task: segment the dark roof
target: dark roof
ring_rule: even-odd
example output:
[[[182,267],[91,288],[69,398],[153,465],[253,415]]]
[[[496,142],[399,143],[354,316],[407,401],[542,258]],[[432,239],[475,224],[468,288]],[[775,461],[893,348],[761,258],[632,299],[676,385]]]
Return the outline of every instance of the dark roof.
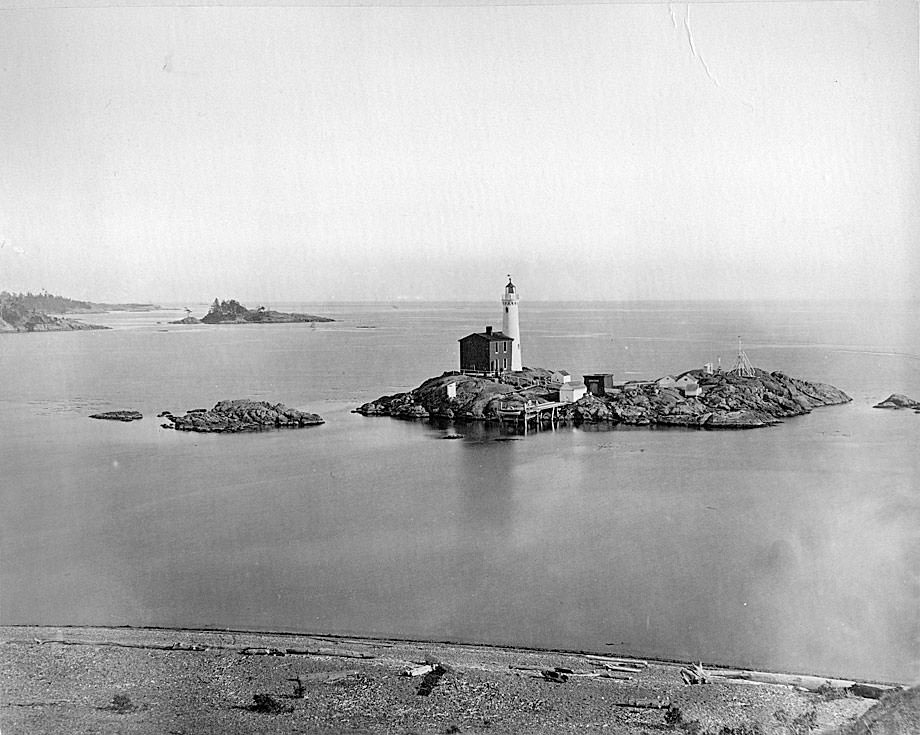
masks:
[[[513,341],[512,337],[505,335],[501,332],[493,332],[491,333],[473,333],[457,341],[460,341],[474,337],[485,339],[491,341]]]

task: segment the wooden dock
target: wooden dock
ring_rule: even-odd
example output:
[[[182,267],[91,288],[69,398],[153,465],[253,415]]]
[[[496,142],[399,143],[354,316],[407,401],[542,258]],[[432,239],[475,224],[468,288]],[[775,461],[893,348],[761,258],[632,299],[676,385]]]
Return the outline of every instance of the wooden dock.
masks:
[[[524,404],[500,404],[498,412],[499,421],[502,425],[507,421],[516,426],[521,426],[523,433],[527,433],[529,425],[533,423],[535,428],[539,428],[547,420],[554,428],[558,419],[559,408],[569,405],[566,402],[528,402]]]

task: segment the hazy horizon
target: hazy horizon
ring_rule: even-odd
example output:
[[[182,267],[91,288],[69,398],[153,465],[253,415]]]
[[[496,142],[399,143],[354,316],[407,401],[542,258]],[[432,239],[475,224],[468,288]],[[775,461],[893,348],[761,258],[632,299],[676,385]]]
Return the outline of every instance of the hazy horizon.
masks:
[[[255,308],[260,305],[271,308],[294,305],[382,305],[415,304],[450,305],[482,305],[497,304],[501,297],[485,298],[449,298],[431,299],[399,296],[383,299],[316,299],[295,297],[283,299],[275,298],[267,299],[254,295],[243,297],[233,294],[218,294],[210,298],[197,296],[189,298],[161,299],[131,298],[117,299],[85,297],[79,298],[47,288],[49,295],[98,304],[154,306],[164,310],[179,310],[187,306],[209,306],[215,298],[221,301],[235,300],[248,308]],[[816,306],[837,304],[853,308],[863,305],[906,307],[920,306],[920,295],[901,298],[869,297],[865,298],[823,297],[701,298],[611,298],[597,297],[593,298],[521,299],[522,305],[531,304],[535,305],[565,303],[570,305],[579,304],[661,304],[665,305],[688,304],[715,305],[722,304],[767,305],[772,304]],[[22,288],[7,288],[0,285],[0,292],[38,294],[41,290]]]
[[[0,290],[54,293],[92,301],[178,303],[217,298],[270,302],[492,301],[500,295],[506,272],[513,274],[525,301],[913,299],[920,274],[920,83],[916,2],[853,2],[577,4],[473,6],[8,8],[0,10],[5,36],[0,58]]]

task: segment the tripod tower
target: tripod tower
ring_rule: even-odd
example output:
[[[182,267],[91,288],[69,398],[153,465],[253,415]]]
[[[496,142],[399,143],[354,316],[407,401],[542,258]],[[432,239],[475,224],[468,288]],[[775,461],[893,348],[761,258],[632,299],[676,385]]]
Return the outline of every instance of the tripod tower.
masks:
[[[755,374],[755,370],[748,357],[742,348],[741,336],[738,336],[738,352],[735,364],[729,372],[742,377],[753,377]]]

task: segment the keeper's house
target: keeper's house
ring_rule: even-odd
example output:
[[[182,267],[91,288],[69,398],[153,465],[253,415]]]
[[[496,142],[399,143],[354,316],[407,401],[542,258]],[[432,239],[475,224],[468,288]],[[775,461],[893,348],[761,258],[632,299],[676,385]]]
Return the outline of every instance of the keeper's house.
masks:
[[[473,372],[492,373],[503,372],[511,369],[512,347],[514,339],[500,332],[493,332],[492,327],[488,325],[483,333],[473,333],[459,340],[460,346],[460,372]]]

